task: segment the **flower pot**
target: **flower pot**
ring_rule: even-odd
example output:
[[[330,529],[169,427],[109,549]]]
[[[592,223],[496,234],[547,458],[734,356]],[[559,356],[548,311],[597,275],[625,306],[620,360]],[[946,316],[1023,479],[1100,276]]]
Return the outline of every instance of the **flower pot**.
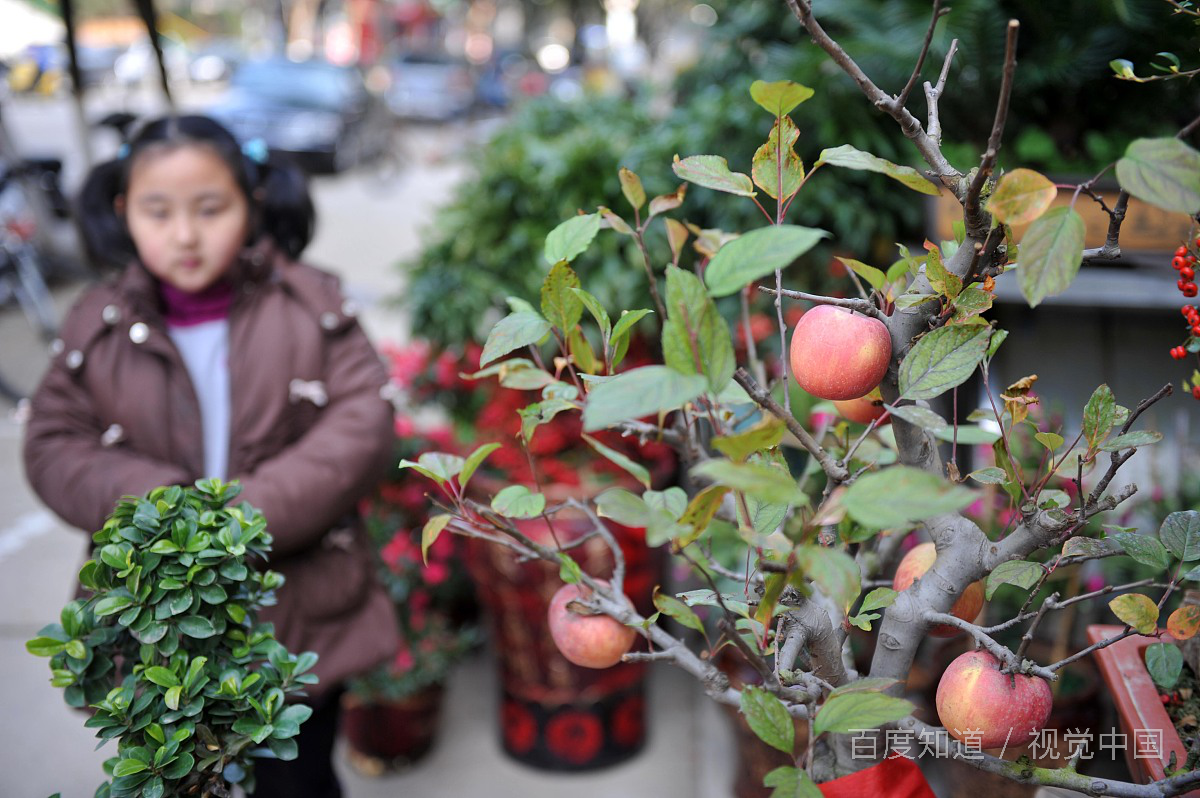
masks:
[[[507,755],[526,765],[552,771],[586,771],[619,764],[641,751],[645,738],[645,663],[620,663],[604,670],[579,667],[561,657],[550,636],[546,617],[551,597],[562,584],[557,568],[543,561],[522,562],[508,549],[472,538],[468,551],[468,567],[476,583],[479,601],[489,619],[489,629],[500,672],[502,746]],[[653,613],[652,592],[658,581],[659,555],[644,544],[644,532],[609,523],[626,559],[625,592],[643,616]],[[570,552],[586,573],[603,578],[612,572],[612,556],[603,542],[594,538]],[[559,514],[554,517],[554,532],[561,543],[577,539],[592,529],[590,519]],[[554,542],[543,518],[517,522],[523,534],[542,543]],[[634,650],[645,645],[639,636]]]
[[[1157,638],[1142,636],[1127,637],[1094,653],[1121,720],[1122,731],[1129,742],[1125,749],[1125,759],[1134,781],[1147,782],[1163,778],[1173,752],[1179,766],[1186,760],[1187,751],[1161,701],[1158,690],[1145,665],[1144,650],[1156,642],[1175,642],[1170,635],[1160,630]],[[1086,629],[1089,643],[1093,644],[1121,633],[1124,627],[1116,625],[1090,625]],[[1161,740],[1158,756],[1148,755],[1147,746],[1137,751],[1135,735],[1139,732],[1149,733],[1155,741]],[[1190,798],[1200,798],[1200,789],[1185,794]]]
[[[345,693],[342,698],[341,732],[349,746],[349,758],[352,765],[364,775],[377,776],[413,765],[429,753],[437,735],[444,695],[443,685],[436,684],[400,700],[365,699],[351,692]]]

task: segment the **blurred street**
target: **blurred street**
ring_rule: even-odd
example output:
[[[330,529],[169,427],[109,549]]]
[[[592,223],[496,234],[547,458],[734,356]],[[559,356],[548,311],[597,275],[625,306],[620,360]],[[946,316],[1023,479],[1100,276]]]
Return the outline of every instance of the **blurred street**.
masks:
[[[409,771],[380,778],[364,778],[339,757],[347,798],[402,796],[409,798],[479,795],[528,798],[571,794],[576,798],[653,795],[662,798],[724,798],[732,793],[733,763],[728,728],[718,710],[682,672],[655,665],[649,691],[649,739],[645,751],[627,764],[593,774],[550,775],[518,765],[505,757],[500,750],[495,672],[488,654],[461,667],[451,682],[441,731],[431,756]],[[56,621],[59,608],[70,598],[74,575],[84,558],[85,536],[66,527],[42,507],[25,483],[20,459],[21,427],[11,405],[0,400],[0,613],[0,741],[0,794],[3,798],[90,797],[102,777],[101,762],[116,752],[113,744],[93,752],[96,741],[80,715],[65,707],[60,690],[50,687],[47,661],[27,654],[23,644],[44,625]],[[374,341],[401,340],[408,334],[403,316],[384,301],[402,290],[403,278],[395,264],[417,250],[422,230],[462,176],[473,146],[492,126],[488,120],[476,119],[452,124],[400,127],[395,137],[393,158],[313,181],[320,228],[305,258],[342,275],[347,293],[364,307],[363,320]],[[64,186],[73,191],[85,169],[75,136],[73,109],[64,98],[12,98],[5,100],[5,120],[20,155],[53,155],[65,159]],[[11,306],[0,313],[0,367],[32,380],[43,363],[42,346],[32,336],[19,334],[25,324]],[[87,118],[119,106],[143,112],[154,111],[154,96],[96,93]],[[63,312],[85,285],[78,280],[54,285],[55,302]],[[96,153],[104,158],[116,151],[117,141],[96,135]],[[203,108],[207,96],[197,92],[181,100],[182,108]]]

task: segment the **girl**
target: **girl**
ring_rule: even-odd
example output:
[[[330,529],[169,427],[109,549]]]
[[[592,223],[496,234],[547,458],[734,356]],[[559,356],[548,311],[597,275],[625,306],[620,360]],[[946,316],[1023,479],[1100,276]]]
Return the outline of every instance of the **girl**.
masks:
[[[299,739],[300,757],[292,763],[259,760],[256,796],[331,798],[342,795],[331,762],[340,683],[392,656],[398,643],[391,601],[375,580],[367,540],[355,513],[357,503],[383,473],[392,451],[392,411],[381,393],[388,376],[331,275],[294,261],[310,239],[315,215],[303,178],[294,168],[270,162],[262,147],[244,153],[230,133],[209,118],[184,115],[148,122],[117,160],[95,167],[81,191],[79,217],[92,256],[124,268],[118,276],[87,291],[67,318],[49,371],[33,398],[24,451],[28,479],[42,500],[70,524],[89,531],[99,529],[119,497],[209,477],[241,481],[243,498],[262,510],[274,539],[271,567],[287,577],[276,606],[263,613],[289,651],[317,651],[319,683],[307,699],[315,711]]]

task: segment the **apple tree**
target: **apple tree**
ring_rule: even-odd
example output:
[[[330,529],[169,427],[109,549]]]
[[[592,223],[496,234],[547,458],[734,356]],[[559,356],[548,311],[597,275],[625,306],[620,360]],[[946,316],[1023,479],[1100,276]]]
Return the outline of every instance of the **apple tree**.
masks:
[[[632,171],[617,174],[628,209],[597,208],[562,222],[545,241],[546,278],[536,303],[516,296],[488,337],[476,378],[541,392],[540,400],[521,410],[523,441],[558,413],[581,413],[584,443],[624,468],[644,490],[613,489],[552,504],[538,485],[513,485],[485,499],[467,485],[496,445],[482,446],[466,459],[432,451],[406,464],[438,484],[442,509],[423,530],[424,547],[446,531],[471,536],[559,565],[569,589],[551,621],[575,661],[614,662],[632,638],[609,623],[575,635],[569,615],[604,616],[647,639],[648,649],[625,658],[670,662],[698,678],[712,699],[739,707],[767,744],[793,751],[791,718],[808,718],[811,740],[793,766],[773,773],[768,782],[795,795],[817,795],[816,784],[874,764],[852,754],[852,734],[914,729],[981,770],[1094,795],[1167,796],[1200,787],[1200,774],[1187,766],[1147,786],[1080,775],[1075,760],[1058,770],[1004,760],[978,750],[1036,733],[1048,719],[1051,684],[1066,665],[1126,636],[1154,634],[1161,622],[1184,638],[1200,627],[1200,614],[1159,615],[1200,557],[1200,511],[1173,513],[1156,529],[1097,533],[1094,522],[1133,497],[1136,485],[1112,486],[1123,464],[1162,436],[1139,425],[1145,410],[1173,392],[1169,384],[1149,396],[1116,397],[1105,384],[1094,388],[1077,429],[1032,430],[1044,451],[1036,467],[1022,466],[1012,449],[1012,437],[1028,428],[1029,379],[1004,388],[990,384],[989,365],[1008,334],[987,319],[1001,274],[1012,274],[1031,308],[1067,289],[1083,264],[1121,258],[1120,233],[1130,197],[1194,218],[1200,211],[1200,154],[1185,142],[1200,118],[1172,138],[1136,139],[1114,167],[1122,192],[1110,208],[1093,189],[1101,176],[1065,187],[1030,169],[997,170],[1016,66],[1017,19],[1008,24],[1001,86],[988,145],[974,168],[962,173],[943,156],[939,103],[950,99],[953,44],[933,81],[921,81],[935,25],[946,12],[935,0],[928,33],[907,83],[895,95],[878,86],[820,25],[809,0],[786,0],[803,32],[857,83],[867,102],[896,121],[925,166],[897,165],[847,144],[821,141],[818,159],[806,165],[796,151],[805,102],[817,90],[790,81],[753,83],[747,96],[775,122],[745,175],[717,154],[689,154],[670,165],[681,183],[674,192],[650,199]],[[861,295],[849,298],[817,295],[783,283],[783,270],[829,234],[787,221],[810,180],[837,180],[846,169],[887,175],[892,191],[952,195],[962,208],[956,238],[913,253],[901,248],[895,263],[883,268],[844,258]],[[646,539],[691,565],[710,588],[656,597],[656,615],[641,617],[622,592],[625,563],[604,519],[646,530]],[[615,311],[597,301],[570,264],[600,235],[627,236],[638,246],[654,307]],[[1048,615],[1084,601],[1108,601],[1124,631],[1056,662],[1038,662],[1026,656],[1028,642]],[[915,717],[902,687],[922,641],[928,634],[969,635],[977,647],[950,666],[937,690],[941,727]],[[519,531],[517,519],[582,513],[612,550],[616,567],[606,580],[582,571],[570,552],[581,540],[546,546]],[[1034,600],[1055,569],[1117,555],[1157,567],[1163,576],[1077,595]],[[762,210],[762,226],[737,232],[689,228],[683,212],[687,191],[718,191]],[[599,429],[671,444],[684,467],[680,486],[652,491],[646,466],[591,437]],[[815,428],[792,413],[790,382],[838,405],[860,427]],[[763,293],[773,302],[781,354],[773,365],[759,356],[750,327],[750,300]],[[963,511],[992,485],[1014,510],[1012,528],[990,536]],[[974,623],[984,597],[1006,583],[1029,595],[1018,614],[990,628]],[[711,659],[718,646],[734,646],[758,672],[762,686],[735,688]],[[1087,249],[1077,203],[1099,202],[1110,221],[1104,246]],[[657,338],[661,360],[634,368],[622,367],[634,330]],[[978,374],[988,404],[960,423],[958,388]],[[847,652],[853,626],[873,633],[870,666],[859,672]],[[964,475],[958,464],[963,446],[992,443],[993,461]],[[1186,241],[1177,257],[1181,292],[1194,283],[1195,246]],[[645,233],[663,224],[670,252],[652,252]],[[740,302],[741,318],[731,326],[717,307],[725,296]],[[929,540],[896,564],[903,540],[914,530]],[[717,636],[700,639],[675,629],[703,629],[701,606]],[[717,557],[716,539],[735,540],[739,558]],[[999,632],[1024,628],[1015,651],[997,641]],[[689,243],[702,255],[694,270],[679,266]],[[789,337],[788,308],[809,307]],[[956,410],[949,421],[934,409],[949,398]],[[1136,77],[1131,64],[1113,63],[1119,77]],[[1199,333],[1180,348],[1200,352]],[[743,328],[744,357],[733,342]]]

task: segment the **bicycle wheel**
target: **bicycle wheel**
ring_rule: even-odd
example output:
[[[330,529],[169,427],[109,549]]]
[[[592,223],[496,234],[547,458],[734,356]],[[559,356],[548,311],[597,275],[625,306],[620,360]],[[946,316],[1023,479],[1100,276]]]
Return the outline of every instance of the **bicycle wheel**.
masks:
[[[57,333],[57,325],[56,314],[52,298],[32,249],[26,245],[9,252],[15,268],[16,281],[13,287],[15,297],[30,325],[35,327],[44,341],[48,342],[54,338]]]
[[[32,393],[49,363],[49,349],[46,336],[53,336],[54,312],[49,293],[40,294],[35,280],[32,289],[25,285],[13,254],[6,248],[0,248],[0,412],[10,409]]]

